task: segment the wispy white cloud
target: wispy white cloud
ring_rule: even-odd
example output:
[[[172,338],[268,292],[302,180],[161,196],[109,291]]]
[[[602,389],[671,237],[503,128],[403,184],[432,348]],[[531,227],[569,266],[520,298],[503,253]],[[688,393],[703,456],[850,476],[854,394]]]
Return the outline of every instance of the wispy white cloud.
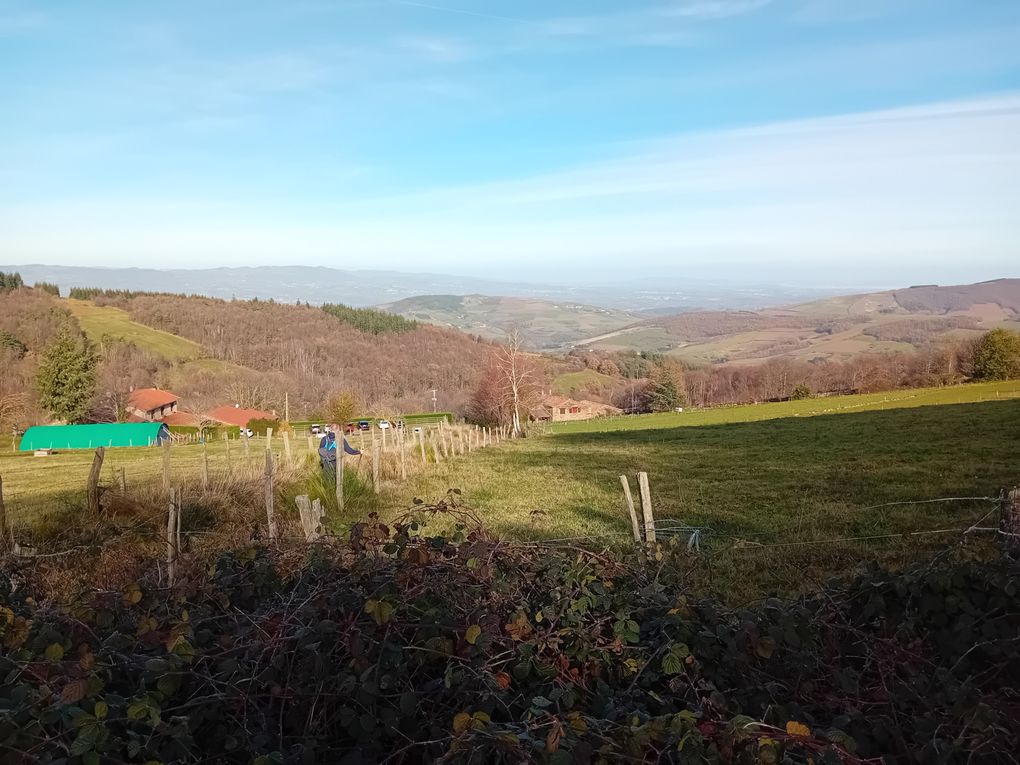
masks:
[[[707,273],[741,264],[749,269],[808,269],[805,273],[848,271],[878,273],[892,265],[922,269],[930,260],[984,267],[984,273],[1015,271],[1020,251],[1020,92],[986,98],[694,134],[608,148],[604,159],[555,172],[499,182],[430,190],[410,195],[320,200],[297,209],[195,199],[142,204],[124,200],[63,207],[22,205],[0,213],[0,248],[26,258],[51,259],[66,247],[102,258],[187,255],[194,264],[209,258],[271,263],[299,252],[304,262],[371,262],[382,267],[411,268],[427,260],[431,268],[462,269],[499,261],[520,269],[593,267],[601,259],[646,273],[671,268]],[[59,232],[45,225],[45,220],[62,220]]]

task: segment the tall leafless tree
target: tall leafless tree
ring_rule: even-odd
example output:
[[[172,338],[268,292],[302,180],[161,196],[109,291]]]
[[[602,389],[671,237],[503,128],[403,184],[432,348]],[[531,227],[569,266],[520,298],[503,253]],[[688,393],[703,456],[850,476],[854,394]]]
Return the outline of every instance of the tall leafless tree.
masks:
[[[538,392],[538,384],[536,372],[533,364],[523,349],[523,337],[519,327],[515,326],[508,331],[506,343],[495,350],[495,362],[501,378],[501,408],[508,413],[513,434],[516,438],[523,433],[522,420],[522,411],[526,415]]]

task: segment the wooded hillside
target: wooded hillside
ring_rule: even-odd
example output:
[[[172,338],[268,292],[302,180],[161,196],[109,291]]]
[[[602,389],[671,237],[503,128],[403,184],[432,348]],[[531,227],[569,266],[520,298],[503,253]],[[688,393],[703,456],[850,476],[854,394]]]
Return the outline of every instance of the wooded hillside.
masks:
[[[342,389],[352,391],[361,403],[376,409],[421,410],[431,398],[430,389],[435,388],[442,408],[458,408],[475,387],[489,344],[459,332],[430,326],[410,326],[404,321],[397,331],[363,331],[347,321],[315,307],[260,301],[233,301],[166,295],[144,295],[126,299],[102,299],[98,302],[125,308],[135,321],[198,342],[213,358],[259,371],[259,381],[281,399],[285,390],[289,393],[292,412],[314,411],[332,394]]]

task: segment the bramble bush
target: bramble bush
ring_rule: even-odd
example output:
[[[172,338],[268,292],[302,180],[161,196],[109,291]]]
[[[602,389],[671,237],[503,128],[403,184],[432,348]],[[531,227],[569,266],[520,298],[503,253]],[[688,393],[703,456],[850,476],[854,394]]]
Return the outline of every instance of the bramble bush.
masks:
[[[347,542],[301,550],[250,547],[227,554],[207,570],[192,564],[174,592],[158,587],[155,571],[120,592],[95,592],[63,607],[33,601],[29,593],[5,591],[0,598],[0,744],[3,762],[448,762],[561,763],[616,762],[767,763],[910,762],[999,762],[1020,740],[1020,668],[1014,657],[1020,642],[1020,598],[1016,565],[947,561],[899,574],[876,571],[796,601],[774,599],[735,611],[685,593],[686,550],[668,545],[626,558],[572,548],[510,544],[488,537],[452,494],[387,526],[373,520],[355,525]],[[428,516],[441,514],[457,529],[445,537],[428,534]]]

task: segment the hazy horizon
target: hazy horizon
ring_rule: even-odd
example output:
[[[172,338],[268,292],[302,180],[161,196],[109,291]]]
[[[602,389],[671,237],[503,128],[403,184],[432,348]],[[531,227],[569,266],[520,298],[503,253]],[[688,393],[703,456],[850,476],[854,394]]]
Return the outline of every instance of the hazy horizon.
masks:
[[[440,274],[544,284],[609,283],[620,278],[812,286],[846,290],[973,282],[1019,275],[1020,219],[1020,4],[1006,2],[835,0],[651,0],[642,3],[509,0],[422,3],[406,0],[186,3],[160,7],[120,2],[45,6],[20,0],[0,0],[0,92],[6,117],[0,125],[0,260],[15,264],[166,268],[294,264]]]

